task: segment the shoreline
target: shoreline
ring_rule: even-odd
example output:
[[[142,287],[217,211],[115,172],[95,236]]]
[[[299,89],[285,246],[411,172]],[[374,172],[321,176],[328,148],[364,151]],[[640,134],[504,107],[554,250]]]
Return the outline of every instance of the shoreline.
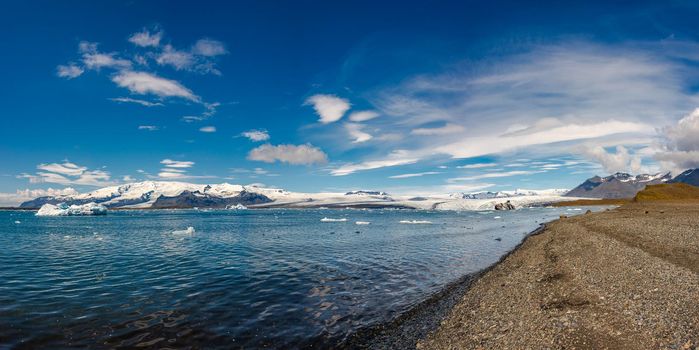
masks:
[[[649,348],[697,349],[699,339],[699,273],[699,203],[630,203],[612,210],[554,220],[542,226],[538,232],[527,235],[520,244],[472,280],[460,299],[436,329],[417,342],[417,349],[493,348],[498,349],[541,348],[581,348],[598,349]]]
[[[418,343],[437,330],[442,322],[476,282],[518,250],[530,237],[543,233],[548,225],[556,220],[541,224],[523,237],[521,242],[499,258],[496,262],[481,270],[468,274],[453,282],[447,284],[442,289],[398,316],[393,320],[373,326],[361,329],[354,333],[345,341],[337,345],[337,348],[348,349],[362,348],[381,349],[415,349]]]

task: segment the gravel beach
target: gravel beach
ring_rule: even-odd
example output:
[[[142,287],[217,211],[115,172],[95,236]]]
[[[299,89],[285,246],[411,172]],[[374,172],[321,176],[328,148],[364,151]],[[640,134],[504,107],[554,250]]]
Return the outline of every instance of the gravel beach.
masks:
[[[420,349],[695,349],[699,344],[699,203],[631,203],[614,210],[562,219],[551,223],[537,235],[530,236],[519,248],[475,282],[434,332],[416,345]]]

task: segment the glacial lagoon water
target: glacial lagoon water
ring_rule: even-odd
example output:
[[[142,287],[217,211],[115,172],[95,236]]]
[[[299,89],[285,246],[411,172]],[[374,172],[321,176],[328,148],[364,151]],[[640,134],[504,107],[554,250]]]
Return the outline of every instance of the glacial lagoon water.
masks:
[[[360,329],[390,321],[463,276],[492,265],[542,222],[583,211],[563,208],[534,208],[505,212],[450,212],[399,210],[175,210],[113,211],[103,217],[35,217],[33,212],[0,211],[0,347],[49,348],[107,348],[130,347],[165,348],[271,348],[333,347]]]

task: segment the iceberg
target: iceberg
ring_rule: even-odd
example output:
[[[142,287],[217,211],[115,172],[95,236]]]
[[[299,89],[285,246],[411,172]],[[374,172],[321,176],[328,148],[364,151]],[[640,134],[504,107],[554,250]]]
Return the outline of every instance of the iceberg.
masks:
[[[322,222],[345,222],[348,220],[345,218],[336,219],[334,218],[329,218],[325,217],[320,220]]]
[[[187,229],[183,230],[177,230],[172,232],[173,235],[191,235],[195,233],[196,232],[194,228],[190,226],[191,227],[187,227]]]
[[[92,202],[80,205],[68,205],[64,203],[56,204],[58,205],[48,204],[44,204],[35,215],[38,216],[75,216],[98,215],[107,215],[107,208],[103,205]]]
[[[249,208],[244,205],[239,203],[235,205],[228,205],[226,208],[226,209],[231,210],[246,210]]]
[[[355,224],[358,225],[368,225],[371,223],[367,221],[356,221]]]
[[[432,222],[431,221],[423,220],[402,220],[398,223],[405,224],[432,224]]]

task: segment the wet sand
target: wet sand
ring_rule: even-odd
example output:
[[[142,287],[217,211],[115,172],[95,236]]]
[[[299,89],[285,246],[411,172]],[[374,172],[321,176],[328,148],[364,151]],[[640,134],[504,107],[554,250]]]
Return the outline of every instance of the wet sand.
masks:
[[[437,329],[416,345],[420,349],[695,349],[699,344],[699,203],[631,203],[615,210],[562,219],[550,223],[538,234],[530,236],[520,247],[470,285]]]

